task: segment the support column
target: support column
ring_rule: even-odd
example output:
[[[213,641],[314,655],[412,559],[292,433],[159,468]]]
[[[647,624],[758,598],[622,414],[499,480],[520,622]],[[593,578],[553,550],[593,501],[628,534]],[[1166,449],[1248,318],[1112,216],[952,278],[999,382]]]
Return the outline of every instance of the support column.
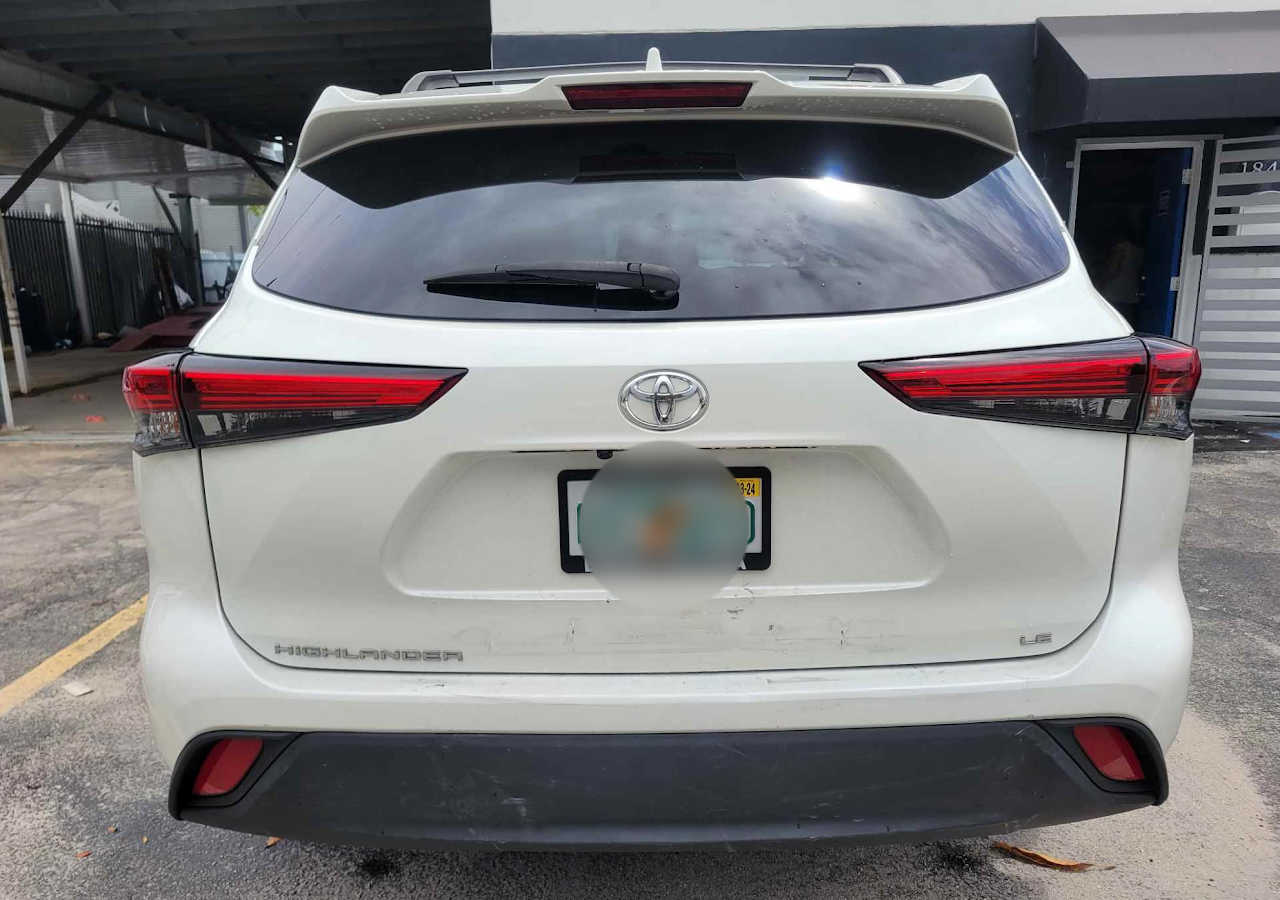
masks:
[[[2,354],[0,354],[0,416],[4,417],[0,424],[0,429],[15,427],[13,409],[9,391],[6,368],[3,364]]]
[[[4,342],[0,340],[0,415],[4,415],[4,421],[0,423],[0,428],[13,428],[13,401],[9,397],[9,374],[4,365]],[[4,216],[0,214],[0,255],[4,255],[0,262],[0,273],[4,273],[4,287],[0,287],[5,297],[5,310],[9,305],[10,289],[14,281],[9,272],[9,243],[4,240]],[[13,366],[20,372],[26,369],[27,356],[22,341],[22,325],[18,324],[18,316],[9,316],[9,334],[14,335],[14,363],[22,359],[22,365]],[[13,328],[17,323],[17,333]]]
[[[0,291],[3,295],[3,303],[14,351],[15,368],[17,376],[19,393],[25,394],[29,393],[29,379],[25,344],[16,297],[16,290],[3,215],[0,215]],[[11,418],[11,411],[8,406],[9,399],[7,382],[2,392],[6,408],[6,422]],[[0,363],[4,354],[0,353]]]
[[[4,366],[0,364],[0,416],[4,416],[4,421],[0,421],[0,430],[13,427],[16,423],[13,419],[13,401],[9,397],[9,374],[5,371]]]
[[[67,243],[68,257],[73,293],[82,334],[82,344],[90,344],[94,339],[93,324],[88,299],[87,283],[85,277],[78,239],[73,199],[70,187],[65,181],[58,181],[64,229]]]
[[[191,196],[185,195],[179,199],[179,219],[181,242],[187,257],[185,268],[188,276],[187,281],[187,291],[198,304],[202,300],[203,286],[197,283],[200,279],[199,264],[195,256],[196,252],[193,209]]]

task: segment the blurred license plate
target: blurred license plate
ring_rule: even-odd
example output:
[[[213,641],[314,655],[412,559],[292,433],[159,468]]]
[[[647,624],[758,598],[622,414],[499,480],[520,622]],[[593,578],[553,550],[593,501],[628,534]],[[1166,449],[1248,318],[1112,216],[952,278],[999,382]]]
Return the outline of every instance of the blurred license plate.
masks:
[[[770,473],[766,467],[730,467],[730,471],[736,480],[744,498],[744,515],[747,519],[749,539],[740,569],[755,571],[770,568]],[[579,536],[580,507],[588,486],[598,470],[564,470],[558,474],[559,530],[562,571],[569,573],[583,573],[588,571]]]

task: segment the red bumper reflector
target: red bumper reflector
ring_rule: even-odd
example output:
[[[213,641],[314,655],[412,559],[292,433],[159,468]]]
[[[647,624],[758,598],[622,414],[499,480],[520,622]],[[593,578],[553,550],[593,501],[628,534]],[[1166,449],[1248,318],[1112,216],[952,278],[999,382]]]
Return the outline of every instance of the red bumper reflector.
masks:
[[[257,738],[232,738],[219,740],[212,745],[199,768],[191,792],[196,796],[205,797],[222,795],[232,791],[241,781],[260,755],[263,745],[262,740]]]
[[[1139,781],[1144,779],[1145,775],[1140,761],[1131,743],[1123,730],[1117,727],[1108,725],[1077,725],[1072,729],[1075,739],[1093,764],[1102,775],[1115,781]]]
[[[624,83],[564,86],[563,92],[571,108],[577,110],[712,107],[741,107],[752,86],[750,82],[658,82],[654,83]]]

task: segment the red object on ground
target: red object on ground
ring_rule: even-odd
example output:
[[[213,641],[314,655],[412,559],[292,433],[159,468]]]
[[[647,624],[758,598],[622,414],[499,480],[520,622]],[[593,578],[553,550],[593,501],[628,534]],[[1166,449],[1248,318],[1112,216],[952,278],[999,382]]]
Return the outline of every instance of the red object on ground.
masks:
[[[136,331],[126,335],[108,348],[113,351],[130,351],[153,348],[180,348],[188,346],[191,340],[200,329],[214,314],[213,309],[200,312],[172,315],[143,327]]]

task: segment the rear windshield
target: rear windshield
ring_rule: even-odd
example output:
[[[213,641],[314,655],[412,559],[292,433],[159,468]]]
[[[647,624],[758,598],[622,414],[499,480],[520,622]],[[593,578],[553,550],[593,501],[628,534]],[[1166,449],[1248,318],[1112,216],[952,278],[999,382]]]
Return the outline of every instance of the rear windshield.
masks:
[[[706,121],[479,129],[369,142],[297,170],[259,247],[252,275],[263,288],[304,301],[354,311],[405,317],[504,320],[679,320],[857,313],[927,307],[1011,292],[1054,276],[1067,266],[1068,255],[1058,223],[1021,160],[948,133],[897,126],[820,123]],[[577,261],[627,262],[669,267],[679,276],[679,293],[649,302],[647,295],[619,304],[609,286],[515,284],[426,286],[443,276],[492,274],[497,266],[556,266]]]

